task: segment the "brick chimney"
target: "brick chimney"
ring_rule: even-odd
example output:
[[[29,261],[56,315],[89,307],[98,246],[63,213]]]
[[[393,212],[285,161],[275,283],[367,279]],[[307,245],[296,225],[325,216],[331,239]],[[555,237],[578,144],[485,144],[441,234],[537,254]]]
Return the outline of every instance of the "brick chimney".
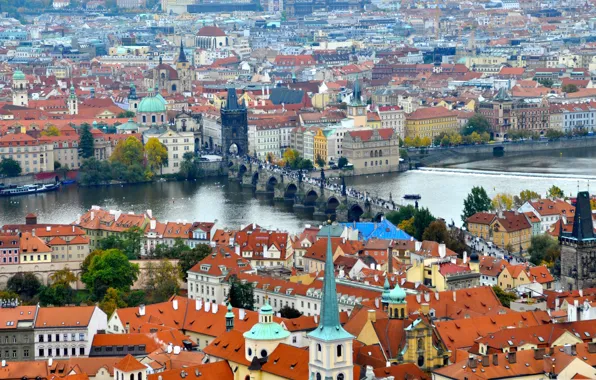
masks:
[[[490,359],[488,355],[484,355],[483,357],[482,355],[482,366],[485,367],[489,367],[490,365]]]
[[[473,369],[477,367],[477,362],[475,358],[473,357],[469,357],[468,362],[468,367]]]
[[[33,213],[30,213],[26,215],[25,220],[25,224],[28,225],[33,225],[37,224],[37,215]]]
[[[545,354],[545,348],[538,348],[534,350],[534,359],[537,360],[541,360],[544,358]]]
[[[508,355],[508,362],[511,364],[515,364],[516,362],[516,352],[509,352]]]
[[[498,354],[494,353],[496,354],[493,354],[493,365],[498,366]]]

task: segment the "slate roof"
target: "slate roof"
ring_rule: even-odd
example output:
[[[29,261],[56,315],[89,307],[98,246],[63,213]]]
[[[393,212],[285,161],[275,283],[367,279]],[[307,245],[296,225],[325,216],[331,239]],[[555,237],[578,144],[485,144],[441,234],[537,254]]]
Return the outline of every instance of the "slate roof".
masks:
[[[283,103],[286,104],[298,104],[302,102],[304,95],[304,91],[300,90],[293,90],[286,88],[281,87],[279,88],[275,88],[271,89],[270,95],[270,99],[274,105],[278,105]]]

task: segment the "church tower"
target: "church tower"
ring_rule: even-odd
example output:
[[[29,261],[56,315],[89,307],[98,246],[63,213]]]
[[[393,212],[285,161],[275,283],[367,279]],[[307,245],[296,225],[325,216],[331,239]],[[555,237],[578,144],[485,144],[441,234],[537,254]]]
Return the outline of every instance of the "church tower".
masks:
[[[136,91],[136,87],[133,82],[132,84],[131,82],[128,98],[128,111],[137,112],[139,101]]]
[[[70,93],[68,98],[67,100],[67,104],[70,116],[71,115],[79,114],[78,113],[78,100],[75,91],[74,86],[71,85],[70,89]]]
[[[12,81],[12,87],[13,105],[17,106],[28,107],[28,83],[26,78],[23,72],[17,69],[13,74]]]
[[[180,83],[180,92],[188,92],[192,91],[192,71],[190,65],[190,63],[187,59],[184,50],[184,46],[181,39],[179,55],[176,64],[176,69]]]
[[[247,110],[244,104],[239,104],[235,88],[228,88],[227,95],[227,101],[225,107],[221,108],[222,145],[222,152],[225,157],[231,154],[242,156],[249,154],[248,145],[248,125]]]
[[[330,227],[327,238],[327,248],[324,272],[323,292],[321,302],[321,310],[319,324],[317,328],[308,334],[310,340],[309,353],[309,378],[313,380],[353,380],[354,370],[352,350],[354,337],[343,329],[340,323],[333,260],[333,255],[331,246]]]
[[[404,319],[408,318],[408,311],[406,299],[406,292],[396,283],[395,288],[389,293],[388,308],[388,314],[390,319]]]
[[[354,127],[366,127],[367,121],[367,115],[366,104],[362,102],[362,95],[359,81],[357,79],[354,84],[352,99],[350,103],[347,107],[348,118],[354,120]]]

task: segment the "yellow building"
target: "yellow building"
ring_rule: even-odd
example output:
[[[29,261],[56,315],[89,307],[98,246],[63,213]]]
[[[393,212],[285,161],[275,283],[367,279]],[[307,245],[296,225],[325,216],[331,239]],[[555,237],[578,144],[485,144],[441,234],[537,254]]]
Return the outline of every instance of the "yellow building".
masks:
[[[406,137],[415,138],[417,137],[422,138],[427,137],[431,139],[444,132],[459,132],[459,126],[457,118],[457,113],[449,110],[443,107],[431,107],[427,108],[420,108],[406,116],[406,129],[405,133]]]
[[[531,282],[529,273],[526,272],[526,265],[512,265],[504,268],[501,272],[498,277],[498,284],[501,288],[505,290],[509,289],[513,289],[521,285],[528,284]]]
[[[494,219],[490,226],[490,230],[492,238],[491,240],[500,248],[504,248],[508,247],[515,251],[525,250],[529,248],[532,235],[532,225],[524,214],[512,211],[505,211]]]
[[[327,138],[325,132],[320,128],[316,130],[314,138],[314,152],[313,150],[315,160],[314,163],[318,166],[317,162],[319,157],[327,163],[328,154],[327,143]]]
[[[467,224],[467,228],[470,233],[475,237],[479,237],[486,241],[490,240],[491,233],[490,232],[490,227],[494,220],[497,214],[490,213],[480,212],[473,215],[466,220]]]
[[[374,129],[378,129],[382,127],[382,120],[377,112],[368,112],[367,115],[367,122],[366,127]]]
[[[45,244],[43,240],[29,232],[22,232],[20,239],[20,262],[24,264],[29,263],[50,263],[52,260],[52,250]]]

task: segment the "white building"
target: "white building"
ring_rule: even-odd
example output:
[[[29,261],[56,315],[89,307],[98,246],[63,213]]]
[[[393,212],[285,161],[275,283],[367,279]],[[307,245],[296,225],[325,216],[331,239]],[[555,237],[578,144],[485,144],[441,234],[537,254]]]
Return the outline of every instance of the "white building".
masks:
[[[162,167],[161,172],[164,174],[173,174],[178,173],[185,153],[194,153],[194,132],[183,132],[167,129],[165,130],[148,130],[143,135],[143,140],[146,145],[149,138],[155,137],[166,147],[168,154],[168,163]]]
[[[98,330],[105,330],[107,326],[107,315],[96,306],[77,306],[73,307],[52,307],[40,308],[36,319],[34,331],[35,337],[35,360],[53,358],[88,357],[94,336]]]
[[[379,106],[377,111],[381,119],[381,124],[382,128],[390,128],[394,129],[402,140],[405,139],[405,115],[404,111],[401,107],[397,106]]]

